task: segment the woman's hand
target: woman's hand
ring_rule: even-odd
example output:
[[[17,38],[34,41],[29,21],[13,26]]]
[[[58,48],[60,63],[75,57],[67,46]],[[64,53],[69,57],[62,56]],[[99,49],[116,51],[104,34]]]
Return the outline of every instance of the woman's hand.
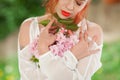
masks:
[[[41,31],[38,42],[38,50],[40,54],[41,55],[48,51],[49,51],[49,46],[54,43],[56,39],[56,35],[51,33],[50,30],[54,21],[55,20],[51,20],[49,24]]]
[[[99,51],[99,49],[95,50],[90,50],[90,49],[93,44],[95,40],[96,42],[96,36],[93,37],[92,41],[88,41],[88,35],[87,31],[84,33],[80,32],[79,41],[76,45],[71,48],[71,52],[75,55],[75,57],[79,60],[85,57],[95,53]]]

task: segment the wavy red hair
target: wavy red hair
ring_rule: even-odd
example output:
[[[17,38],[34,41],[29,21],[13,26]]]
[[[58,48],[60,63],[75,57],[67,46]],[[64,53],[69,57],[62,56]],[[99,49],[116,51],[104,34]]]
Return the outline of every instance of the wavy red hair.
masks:
[[[46,8],[46,13],[51,13],[51,14],[55,13],[54,10],[55,10],[55,6],[56,6],[59,0],[48,0],[48,1],[45,6]],[[88,6],[90,2],[91,1],[87,2],[87,3],[83,9],[81,10],[83,11],[78,12],[78,13],[75,18],[74,21],[77,25],[86,15],[86,11],[87,13]]]

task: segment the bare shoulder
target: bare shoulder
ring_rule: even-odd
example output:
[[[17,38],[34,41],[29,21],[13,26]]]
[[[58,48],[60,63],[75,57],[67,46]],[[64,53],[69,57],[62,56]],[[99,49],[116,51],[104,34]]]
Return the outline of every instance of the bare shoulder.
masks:
[[[29,37],[30,25],[33,20],[34,20],[34,16],[33,18],[29,18],[23,21],[23,22],[20,27],[19,34],[19,39],[20,47],[21,49],[24,48],[28,43],[29,45],[30,40]],[[47,19],[52,15],[49,14],[45,14],[47,15],[39,16],[38,15],[37,20],[40,21]],[[40,29],[44,26],[39,26],[39,30]]]
[[[20,48],[22,48],[26,46],[29,42],[29,33],[30,25],[33,20],[34,19],[30,18],[25,20],[24,20],[20,27],[19,32],[19,40]]]
[[[94,36],[96,36],[96,40],[97,44],[99,44],[103,43],[103,31],[101,26],[93,22],[88,21],[88,30],[89,34],[93,37]]]

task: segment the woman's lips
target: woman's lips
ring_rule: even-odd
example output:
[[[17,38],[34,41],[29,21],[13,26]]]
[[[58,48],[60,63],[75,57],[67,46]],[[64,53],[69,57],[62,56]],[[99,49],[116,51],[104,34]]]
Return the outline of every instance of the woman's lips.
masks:
[[[70,16],[70,13],[63,10],[61,10],[62,14],[63,15],[67,17]]]

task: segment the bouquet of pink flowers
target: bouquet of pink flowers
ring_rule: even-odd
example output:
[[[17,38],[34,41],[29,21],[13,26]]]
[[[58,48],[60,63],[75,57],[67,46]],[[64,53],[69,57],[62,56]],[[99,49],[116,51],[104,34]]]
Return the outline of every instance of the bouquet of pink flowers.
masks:
[[[77,34],[76,36],[73,32],[72,35],[70,32],[76,31],[78,28],[76,24],[75,25],[72,19],[69,19],[65,20],[67,19],[63,20],[65,19],[60,19],[59,17],[55,15],[58,21],[52,24],[54,25],[51,26],[56,26],[57,28],[56,32],[57,36],[57,38],[55,42],[54,44],[53,42],[53,44],[49,46],[50,51],[54,54],[53,55],[61,57],[63,57],[65,51],[70,50],[78,41],[79,43],[79,40],[77,36]],[[39,39],[37,37],[30,45],[30,53],[34,56],[30,59],[34,62],[38,62],[38,59],[37,59],[39,56],[37,48],[38,42],[37,40]],[[49,20],[45,20],[39,23],[43,25],[45,26],[51,21]]]
[[[66,29],[62,28],[60,29],[59,30],[57,34],[57,38],[56,39],[55,44],[51,45],[49,48],[52,53],[56,56],[64,57],[63,56],[64,52],[72,48],[72,46],[74,46],[78,41],[79,43],[79,40],[77,36],[73,34],[69,36],[67,34],[68,31]],[[30,46],[29,50],[30,48],[30,53],[33,54],[37,59],[39,55],[38,54],[37,46],[38,44],[38,37],[35,39],[34,40],[30,45],[29,48]]]
[[[66,35],[67,31],[66,29],[62,28],[60,29],[59,30],[59,31],[57,35],[56,44],[50,46],[50,49],[55,56],[58,56],[63,57],[64,52],[70,49],[70,47],[71,49],[73,45],[74,47],[75,43],[77,43],[79,40],[76,35],[72,35],[68,36]]]

